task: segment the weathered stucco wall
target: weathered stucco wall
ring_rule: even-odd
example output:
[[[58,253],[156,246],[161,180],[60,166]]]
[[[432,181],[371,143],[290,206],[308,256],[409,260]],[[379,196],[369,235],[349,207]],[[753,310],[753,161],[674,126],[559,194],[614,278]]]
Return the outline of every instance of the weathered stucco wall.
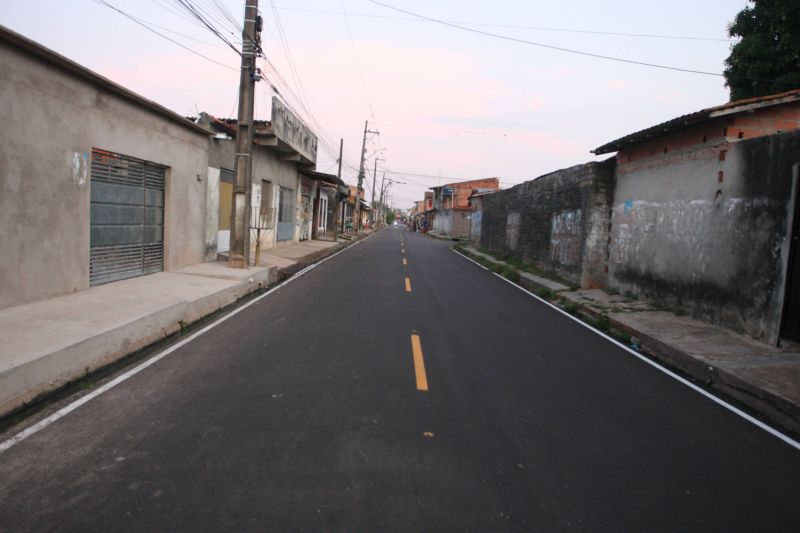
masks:
[[[472,211],[469,211],[463,210],[454,210],[452,213],[452,225],[451,236],[455,238],[469,238],[470,234],[470,228]]]
[[[282,241],[277,241],[277,230],[270,230],[262,241],[262,248],[268,248],[280,245],[289,245],[299,241],[300,229],[301,193],[299,181],[299,172],[295,162],[279,160],[279,152],[263,147],[256,147],[253,162],[253,182],[259,188],[263,180],[269,181],[272,188],[272,206],[277,210],[279,201],[278,186],[290,189],[294,192],[295,203],[294,216],[295,226],[292,240]],[[251,242],[251,250],[255,250],[255,242]]]
[[[9,126],[0,129],[0,222],[3,252],[0,257],[0,308],[87,289],[89,285],[89,244],[90,154],[94,147],[151,161],[168,166],[165,199],[165,269],[169,270],[203,261],[205,225],[207,158],[207,137],[153,111],[137,105],[92,82],[27,54],[2,41],[0,48],[0,121]]]
[[[431,229],[436,232],[445,235],[450,235],[453,228],[453,214],[452,210],[439,209],[435,213],[432,227]]]
[[[620,166],[613,209],[608,283],[622,292],[630,292],[768,342],[777,342],[789,242],[788,238],[800,155],[800,131],[730,143],[724,143],[670,156],[660,156],[632,167]]]
[[[481,233],[481,245],[491,251],[518,256],[524,260],[537,263],[581,287],[600,287],[605,285],[609,210],[612,202],[614,159],[599,163],[594,162],[561,170],[524,183],[507,190],[484,196]]]

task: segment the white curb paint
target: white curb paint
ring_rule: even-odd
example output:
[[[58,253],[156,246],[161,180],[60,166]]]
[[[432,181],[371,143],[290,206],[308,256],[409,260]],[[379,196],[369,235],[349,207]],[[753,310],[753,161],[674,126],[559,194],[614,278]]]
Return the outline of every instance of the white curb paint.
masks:
[[[302,269],[286,280],[259,296],[246,303],[186,338],[160,352],[156,355],[110,381],[101,387],[73,402],[10,438],[0,444],[0,455],[18,443],[38,432],[107,391],[130,378],[222,323],[233,317],[242,311],[307,273],[326,261],[338,255],[369,238],[375,234],[372,234],[321,260]]]
[[[592,327],[574,316],[499,274],[492,272],[492,274],[543,303],[598,335],[683,384],[744,419],[788,444],[794,448],[800,451],[800,442],[777,430],[696,385],[663,366],[624,345],[615,339]],[[452,248],[453,252],[486,270],[484,266]]]

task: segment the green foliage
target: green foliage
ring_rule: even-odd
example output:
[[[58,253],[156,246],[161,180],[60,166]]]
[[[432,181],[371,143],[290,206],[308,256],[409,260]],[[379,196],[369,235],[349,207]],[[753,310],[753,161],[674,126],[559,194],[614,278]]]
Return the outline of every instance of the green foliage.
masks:
[[[568,313],[573,315],[577,314],[578,308],[576,304],[572,302],[566,301],[568,302],[565,302],[560,305],[561,309]]]
[[[543,299],[547,300],[551,300],[553,298],[553,294],[554,294],[550,289],[546,288],[542,288],[537,291],[536,290],[536,295]]]
[[[732,46],[730,56],[725,60],[726,68],[724,74],[730,93],[731,100],[736,100],[782,92],[800,87],[800,2],[796,0],[750,0],[748,5],[738,13],[733,22],[729,25],[728,32],[731,37],[741,37],[740,41]]]
[[[386,214],[386,220],[387,224],[392,224],[394,221],[396,217],[395,213],[392,211],[388,211]]]
[[[593,319],[587,320],[587,323],[596,329],[607,333],[610,329],[610,321],[607,315],[603,314]]]
[[[506,278],[515,283],[519,282],[521,277],[519,271],[512,267],[507,266],[503,268],[502,275]]]

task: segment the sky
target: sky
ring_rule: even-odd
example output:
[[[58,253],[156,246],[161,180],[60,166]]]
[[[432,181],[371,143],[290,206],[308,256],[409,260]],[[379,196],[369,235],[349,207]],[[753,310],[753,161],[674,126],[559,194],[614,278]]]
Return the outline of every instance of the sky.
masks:
[[[721,74],[732,43],[727,37],[727,25],[746,4],[745,0],[603,0],[451,1],[381,0],[385,5],[365,0],[259,0],[263,20],[262,47],[268,61],[258,60],[266,79],[256,84],[256,119],[270,119],[271,97],[277,92],[319,136],[317,170],[335,174],[340,139],[344,140],[343,180],[356,184],[364,125],[380,133],[368,135],[366,195],[371,198],[373,169],[377,157],[377,180],[392,180],[389,199],[393,207],[408,208],[430,187],[461,180],[499,177],[503,189],[559,169],[607,157],[596,157],[589,151],[614,139],[688,113],[729,101]],[[0,0],[1,24],[184,116],[204,111],[218,117],[236,117],[240,56],[221,39],[188,15],[175,0],[39,0],[35,2]],[[193,4],[209,13],[219,31],[235,48],[240,48],[244,0],[191,0]],[[703,72],[699,73],[640,65],[630,61]],[[626,60],[616,61],[585,54]]]

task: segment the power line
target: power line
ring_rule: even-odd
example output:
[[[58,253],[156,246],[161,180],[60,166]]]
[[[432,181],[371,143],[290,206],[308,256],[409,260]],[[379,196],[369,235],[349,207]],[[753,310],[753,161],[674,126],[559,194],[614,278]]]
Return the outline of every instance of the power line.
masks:
[[[447,20],[448,23],[469,25],[474,26],[493,27],[558,32],[589,34],[611,36],[622,36],[627,37],[684,40],[707,41],[730,43],[734,39],[707,37],[641,33],[617,32],[554,27],[507,24],[497,24],[469,21]],[[348,13],[347,15],[352,16],[390,20],[419,21],[419,17],[399,17],[360,13]],[[277,7],[281,10],[306,13],[342,16],[340,12],[284,7]]]
[[[721,73],[703,71],[678,67],[669,66],[609,56],[582,51],[535,42],[467,27],[422,15],[412,12],[375,0],[367,0],[370,2],[383,7],[417,17],[424,20],[457,29],[486,36],[517,43],[579,55],[601,59],[662,69],[718,77],[724,77]]]
[[[374,121],[374,110],[367,88],[362,67],[353,36],[344,2],[344,0],[340,0],[347,30],[349,35],[360,76],[362,86],[370,112],[371,117]]]
[[[199,12],[203,9],[196,6],[189,0],[172,0],[179,7],[181,7],[197,20],[205,27],[220,39],[236,53],[241,56],[241,52],[224,36],[220,32],[204,15]]]
[[[196,51],[169,37],[152,28],[134,17],[103,0],[93,0],[119,13],[137,24],[167,40],[177,45],[193,54],[205,59],[211,62],[233,71],[239,71],[239,69],[224,64]]]

